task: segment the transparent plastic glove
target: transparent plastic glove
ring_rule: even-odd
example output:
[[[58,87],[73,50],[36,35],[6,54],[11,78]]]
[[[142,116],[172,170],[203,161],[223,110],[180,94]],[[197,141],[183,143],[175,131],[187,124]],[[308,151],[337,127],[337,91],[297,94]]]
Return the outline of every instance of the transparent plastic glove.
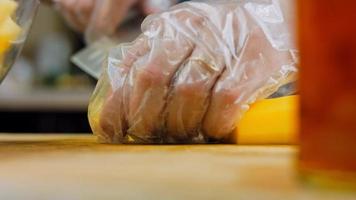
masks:
[[[55,3],[55,5],[62,14],[71,27],[77,31],[85,33],[87,41],[91,42],[98,39],[102,36],[108,36],[112,35],[118,26],[124,19],[127,15],[130,8],[134,6],[139,0],[53,0]]]
[[[85,33],[87,42],[92,42],[97,40],[104,36],[111,36],[127,16],[130,9],[135,6],[141,9],[144,14],[150,14],[153,12],[157,12],[173,3],[169,0],[159,2],[151,0],[52,0],[74,30]]]
[[[103,142],[126,143],[190,143],[223,142],[233,131],[238,121],[253,102],[259,99],[268,97],[282,85],[294,80],[297,60],[292,31],[294,13],[290,6],[293,1],[264,0],[260,1],[248,0],[233,1],[190,2],[177,5],[166,12],[149,16],[142,25],[142,35],[131,44],[123,44],[112,50],[89,106],[89,118],[93,131]]]

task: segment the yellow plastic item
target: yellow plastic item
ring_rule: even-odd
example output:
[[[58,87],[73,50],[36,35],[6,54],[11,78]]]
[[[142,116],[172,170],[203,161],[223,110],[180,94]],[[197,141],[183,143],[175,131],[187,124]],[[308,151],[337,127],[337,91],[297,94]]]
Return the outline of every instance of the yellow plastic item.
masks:
[[[299,96],[288,96],[279,98],[262,100],[253,104],[240,121],[237,126],[238,127],[232,138],[232,142],[240,144],[296,144],[296,137],[298,130],[298,114]]]

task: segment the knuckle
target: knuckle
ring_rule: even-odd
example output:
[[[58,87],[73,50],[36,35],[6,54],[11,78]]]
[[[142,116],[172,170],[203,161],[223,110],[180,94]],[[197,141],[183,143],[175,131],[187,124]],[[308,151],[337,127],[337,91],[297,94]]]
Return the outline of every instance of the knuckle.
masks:
[[[225,89],[218,90],[214,90],[212,96],[217,99],[219,100],[222,105],[230,105],[235,103],[235,102],[238,98],[238,93],[234,90],[230,88],[223,88]]]

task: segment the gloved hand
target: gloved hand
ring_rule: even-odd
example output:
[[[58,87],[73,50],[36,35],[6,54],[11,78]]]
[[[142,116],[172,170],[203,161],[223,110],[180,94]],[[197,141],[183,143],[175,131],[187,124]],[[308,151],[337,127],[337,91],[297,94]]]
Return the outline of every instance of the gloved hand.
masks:
[[[87,41],[91,42],[103,36],[109,36],[113,34],[118,26],[125,18],[132,7],[137,5],[139,7],[147,14],[154,11],[146,1],[148,0],[53,0],[57,9],[62,13],[66,20],[71,26],[74,29],[85,34]]]
[[[235,124],[255,100],[268,97],[282,85],[292,80],[296,70],[296,51],[294,45],[292,30],[293,13],[290,6],[291,1],[266,0],[262,1],[241,0],[231,1],[194,2],[180,4],[163,13],[149,16],[142,25],[142,35],[132,43],[122,45],[112,50],[110,54],[89,106],[89,120],[94,133],[104,142],[124,143],[128,142],[147,143],[200,143],[212,141],[224,141],[235,128]]]

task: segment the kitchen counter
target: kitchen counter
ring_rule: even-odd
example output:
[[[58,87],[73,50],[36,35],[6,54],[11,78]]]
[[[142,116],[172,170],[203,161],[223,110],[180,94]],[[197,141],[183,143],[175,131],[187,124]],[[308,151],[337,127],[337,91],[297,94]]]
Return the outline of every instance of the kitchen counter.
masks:
[[[20,135],[0,134],[0,199],[116,199],[254,199],[350,199],[355,199],[356,195],[349,193],[339,193],[313,190],[301,185],[298,181],[295,169],[295,157],[298,150],[292,146],[248,146],[226,145],[162,145],[158,146],[146,145],[106,145],[97,143],[94,136],[88,135]]]

